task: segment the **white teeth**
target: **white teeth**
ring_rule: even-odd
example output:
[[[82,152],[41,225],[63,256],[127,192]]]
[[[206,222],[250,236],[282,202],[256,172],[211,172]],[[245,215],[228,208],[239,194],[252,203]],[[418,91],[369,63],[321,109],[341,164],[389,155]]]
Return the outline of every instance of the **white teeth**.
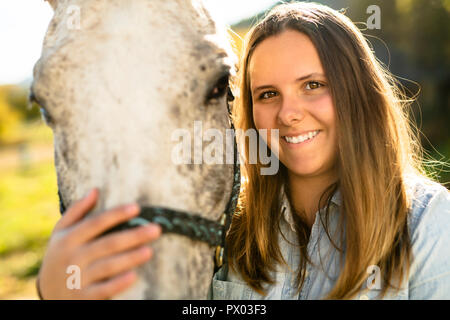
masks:
[[[303,142],[312,138],[316,136],[319,132],[319,130],[315,130],[317,131],[312,131],[306,134],[297,136],[295,137],[288,137],[286,136],[284,137],[287,142],[291,143],[295,143],[295,144]]]

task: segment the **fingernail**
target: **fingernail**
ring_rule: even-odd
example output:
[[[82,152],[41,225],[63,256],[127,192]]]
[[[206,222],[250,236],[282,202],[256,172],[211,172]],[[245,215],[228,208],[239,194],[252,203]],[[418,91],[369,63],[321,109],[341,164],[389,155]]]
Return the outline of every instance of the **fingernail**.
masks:
[[[150,254],[150,250],[151,251],[148,247],[144,247],[139,250],[140,255],[147,256],[151,255]]]
[[[135,214],[139,212],[140,208],[137,204],[130,204],[132,205],[128,205],[125,209],[127,213],[131,214]]]
[[[157,224],[152,223],[150,224],[149,225],[145,227],[148,234],[152,234],[152,235],[160,229],[160,226]]]
[[[89,189],[91,190],[85,195],[85,198],[89,198],[93,193],[95,189],[94,187],[93,189]]]

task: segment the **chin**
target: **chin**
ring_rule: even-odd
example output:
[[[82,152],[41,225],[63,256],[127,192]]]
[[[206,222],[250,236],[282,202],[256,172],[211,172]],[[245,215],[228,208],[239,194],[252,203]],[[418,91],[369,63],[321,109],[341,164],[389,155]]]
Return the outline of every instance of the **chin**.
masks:
[[[314,176],[320,173],[321,171],[321,166],[317,164],[308,164],[304,165],[300,164],[297,164],[293,166],[286,166],[289,172],[298,176],[306,176],[304,177],[310,176]]]

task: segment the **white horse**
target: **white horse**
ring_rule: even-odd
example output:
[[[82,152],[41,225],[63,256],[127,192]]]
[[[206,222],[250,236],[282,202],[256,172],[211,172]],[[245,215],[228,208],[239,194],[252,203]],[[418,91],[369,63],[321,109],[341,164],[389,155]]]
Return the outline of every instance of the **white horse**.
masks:
[[[175,143],[171,137],[174,131],[180,128],[192,130],[194,121],[200,121],[204,130],[215,127],[225,136],[225,130],[230,127],[224,84],[233,65],[231,48],[224,34],[227,29],[218,27],[202,3],[195,0],[52,0],[54,14],[44,41],[42,54],[34,69],[33,94],[42,106],[44,119],[53,131],[58,188],[67,207],[80,198],[92,187],[100,188],[100,199],[92,215],[115,206],[136,201],[143,206],[160,206],[199,214],[212,220],[219,220],[229,199],[233,181],[233,165],[176,164],[172,158]],[[192,240],[185,236],[168,233],[152,244],[155,253],[153,258],[138,270],[138,282],[118,298],[147,299],[206,299],[213,272],[214,248],[203,242]],[[206,142],[201,146],[195,145],[194,149],[208,147]]]

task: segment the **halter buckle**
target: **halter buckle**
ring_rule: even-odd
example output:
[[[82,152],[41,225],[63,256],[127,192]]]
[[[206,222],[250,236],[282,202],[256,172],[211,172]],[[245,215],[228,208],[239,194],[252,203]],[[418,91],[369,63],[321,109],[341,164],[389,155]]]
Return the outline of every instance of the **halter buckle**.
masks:
[[[223,264],[223,260],[224,248],[220,245],[216,247],[215,254],[215,258],[216,268],[220,268]]]

